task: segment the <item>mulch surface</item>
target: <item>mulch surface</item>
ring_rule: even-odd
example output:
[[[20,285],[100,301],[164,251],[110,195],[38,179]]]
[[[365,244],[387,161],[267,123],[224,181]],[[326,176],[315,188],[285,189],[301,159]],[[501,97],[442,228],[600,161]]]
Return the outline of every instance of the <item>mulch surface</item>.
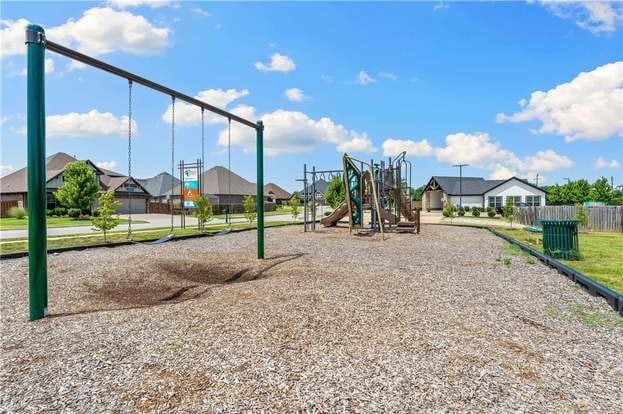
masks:
[[[156,246],[137,245],[62,253],[48,256],[50,318],[28,323],[27,258],[0,261],[1,375],[0,412],[238,412],[242,411],[375,412],[579,412],[620,413],[623,406],[623,320],[602,300],[590,296],[550,268],[504,249],[505,242],[486,231],[472,228],[424,225],[421,234],[390,234],[384,242],[377,236],[353,237],[343,228],[320,229],[317,233],[303,233],[300,226],[266,230],[267,260],[255,259],[255,232],[235,233],[219,237],[172,242]]]

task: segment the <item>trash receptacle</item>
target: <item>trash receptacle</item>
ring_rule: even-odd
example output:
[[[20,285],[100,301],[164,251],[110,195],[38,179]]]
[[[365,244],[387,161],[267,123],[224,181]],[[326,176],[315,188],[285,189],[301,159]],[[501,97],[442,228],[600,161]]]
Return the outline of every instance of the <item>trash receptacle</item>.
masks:
[[[579,260],[578,220],[541,220],[543,232],[543,243],[544,253],[557,259],[572,260]]]

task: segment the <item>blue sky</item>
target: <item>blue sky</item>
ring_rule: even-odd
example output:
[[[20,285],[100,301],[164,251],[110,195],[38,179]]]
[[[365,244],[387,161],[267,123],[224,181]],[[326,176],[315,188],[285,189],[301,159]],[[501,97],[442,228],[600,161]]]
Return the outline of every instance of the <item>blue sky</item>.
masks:
[[[339,168],[342,150],[364,159],[382,159],[406,149],[414,165],[414,182],[422,185],[432,175],[455,175],[454,162],[468,162],[465,174],[497,178],[515,175],[533,180],[538,172],[546,185],[577,178],[615,177],[615,183],[623,182],[623,9],[620,4],[600,3],[577,4],[525,3],[206,3],[130,0],[105,2],[2,2],[2,117],[2,174],[26,165],[23,25],[28,21],[44,25],[49,38],[254,120],[263,119],[266,125],[265,178],[293,191],[305,163],[321,168]],[[48,73],[46,77],[47,154],[63,151],[126,173],[127,81],[97,70],[73,65],[66,59],[48,51]],[[134,92],[134,118],[137,125],[133,165],[134,176],[145,177],[169,169],[170,126],[166,113],[171,98],[135,85]],[[176,159],[192,160],[200,157],[200,110],[177,104]],[[232,127],[232,169],[254,182],[255,158],[252,130]],[[206,126],[207,165],[226,165],[226,124],[209,116]]]

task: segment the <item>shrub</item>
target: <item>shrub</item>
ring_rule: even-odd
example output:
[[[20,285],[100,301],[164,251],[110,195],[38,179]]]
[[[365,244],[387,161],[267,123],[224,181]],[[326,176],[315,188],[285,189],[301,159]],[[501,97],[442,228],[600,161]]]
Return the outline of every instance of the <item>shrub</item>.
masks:
[[[46,211],[46,215],[49,217],[53,216],[54,213],[52,209],[47,209]]]
[[[450,216],[450,212],[446,209],[445,208],[442,212],[443,217],[448,217]]]
[[[466,212],[469,212],[471,208],[470,206],[465,206],[464,209]]]
[[[496,212],[494,210],[490,209],[486,211],[488,212],[487,213],[488,217],[492,218],[496,216]]]
[[[472,210],[472,215],[475,217],[479,217],[481,212],[480,209],[481,208],[475,207]]]
[[[244,215],[247,220],[251,223],[256,219],[257,215],[256,211],[255,210],[255,203],[252,196],[248,195],[244,197],[243,202]]]
[[[213,217],[213,209],[212,205],[209,200],[206,196],[202,195],[197,199],[195,203],[196,207],[195,214],[202,229],[206,223],[210,221]]]
[[[106,191],[108,192],[101,193],[99,197],[99,206],[97,210],[99,213],[97,217],[93,217],[91,220],[96,230],[103,232],[104,238],[104,242],[106,243],[106,238],[107,232],[115,227],[119,224],[119,216],[114,214],[115,209],[119,207],[121,203],[116,200],[112,191]]]
[[[298,196],[294,195],[288,200],[288,204],[290,208],[292,216],[295,220],[298,216],[300,207],[300,200]]]
[[[63,216],[67,214],[67,209],[63,207],[55,207],[53,210],[53,214],[56,216]]]
[[[332,212],[324,212],[324,216],[326,217],[332,214]]]
[[[466,210],[462,209],[464,208],[459,208],[458,211],[457,215],[462,217],[465,216]]]
[[[81,213],[81,210],[77,208],[69,208],[67,211],[68,216],[75,219],[80,217]]]
[[[9,217],[17,219],[24,219],[26,216],[26,210],[22,208],[18,207],[14,207],[10,208],[8,213]]]

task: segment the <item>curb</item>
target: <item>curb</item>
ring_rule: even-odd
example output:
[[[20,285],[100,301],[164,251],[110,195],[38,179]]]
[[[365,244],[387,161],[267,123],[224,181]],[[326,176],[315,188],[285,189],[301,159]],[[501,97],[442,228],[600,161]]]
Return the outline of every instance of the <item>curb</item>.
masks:
[[[71,251],[81,251],[89,249],[102,248],[112,248],[131,245],[138,245],[159,240],[157,237],[153,239],[147,239],[134,242],[132,241],[125,241],[113,243],[99,244],[80,246],[74,246],[50,249],[47,250],[47,254],[56,254]],[[217,236],[217,233],[208,233],[204,234],[197,234],[178,236],[169,241],[172,242],[191,239]],[[0,254],[0,260],[3,260],[28,257],[28,251],[22,251],[20,252],[4,253]],[[288,223],[264,227],[266,229],[297,225],[302,225],[302,223]],[[252,228],[232,229],[230,233],[253,231],[258,230],[254,227]]]

